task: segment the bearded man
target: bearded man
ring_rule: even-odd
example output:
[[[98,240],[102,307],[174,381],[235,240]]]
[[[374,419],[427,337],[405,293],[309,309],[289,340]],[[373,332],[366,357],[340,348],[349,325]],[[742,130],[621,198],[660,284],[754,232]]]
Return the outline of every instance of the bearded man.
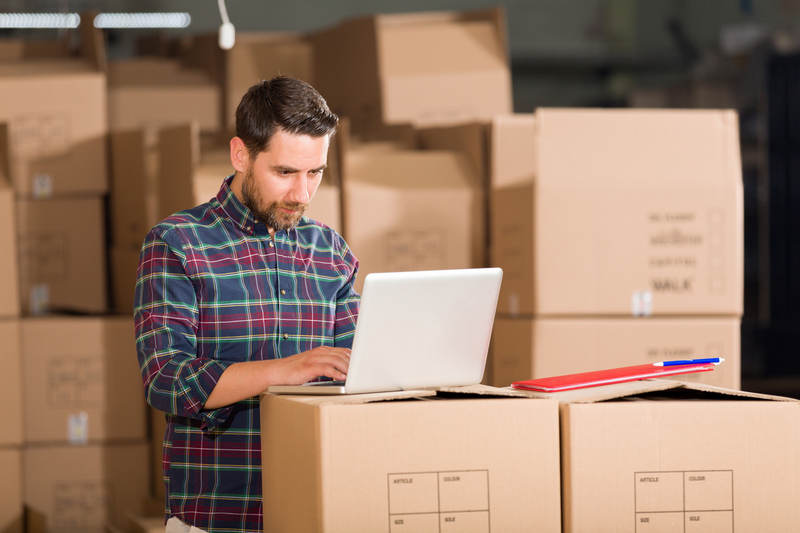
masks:
[[[302,216],[319,185],[327,160],[328,147],[339,121],[316,90],[302,80],[281,76],[254,85],[243,98],[236,111],[236,135],[229,143],[234,174],[225,178],[216,197],[201,205],[172,215],[155,226],[145,238],[140,257],[135,297],[136,344],[146,399],[151,406],[165,413],[167,426],[164,438],[163,472],[166,491],[165,518],[166,532],[263,532],[261,468],[259,394],[274,384],[300,384],[319,378],[345,380],[360,298],[353,288],[359,264],[341,236],[325,225]]]

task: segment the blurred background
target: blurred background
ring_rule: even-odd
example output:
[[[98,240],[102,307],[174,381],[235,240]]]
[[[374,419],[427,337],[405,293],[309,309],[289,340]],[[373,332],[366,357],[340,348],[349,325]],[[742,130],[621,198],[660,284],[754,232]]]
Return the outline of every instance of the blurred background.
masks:
[[[0,473],[11,493],[0,505],[0,532],[62,530],[135,532],[163,528],[160,462],[164,419],[140,400],[131,315],[137,263],[143,236],[159,219],[212,198],[231,169],[228,147],[236,104],[250,84],[283,71],[312,82],[343,120],[329,155],[329,169],[308,215],[341,231],[361,261],[361,278],[369,271],[504,266],[506,277],[485,383],[506,387],[511,380],[704,354],[722,354],[730,361],[698,382],[800,398],[800,76],[800,0],[508,0],[363,0],[268,2],[260,0],[5,0],[0,7],[0,175],[0,246],[10,252],[0,257],[0,331],[7,342],[1,351],[0,402],[9,407],[11,421],[0,439]],[[580,293],[568,303],[567,293],[579,284],[576,263],[585,266],[589,281],[612,261],[592,255],[559,265],[560,254],[573,248],[619,250],[653,270],[653,241],[675,249],[693,239],[710,247],[657,258],[655,270],[678,258],[684,267],[725,269],[722,300],[711,294],[654,296],[648,291],[590,307]],[[605,197],[610,232],[585,225],[577,235],[594,238],[587,247],[559,233],[593,209]],[[546,186],[575,178],[569,203]],[[227,20],[235,29],[232,49],[222,49],[218,33]],[[552,260],[552,276],[531,266],[536,255]],[[623,219],[627,207],[648,206],[647,217]],[[641,188],[636,172],[650,165],[654,180]],[[597,181],[563,169],[597,168]],[[113,501],[107,495],[108,483],[120,483]],[[732,213],[707,222],[723,206]],[[88,512],[71,512],[78,500]]]

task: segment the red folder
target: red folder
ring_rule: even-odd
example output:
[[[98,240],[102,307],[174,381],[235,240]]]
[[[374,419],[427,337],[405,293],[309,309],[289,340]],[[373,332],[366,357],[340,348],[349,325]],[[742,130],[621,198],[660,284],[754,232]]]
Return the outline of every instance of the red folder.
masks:
[[[512,383],[512,388],[544,392],[556,392],[638,380],[650,378],[656,378],[681,374],[712,371],[716,365],[712,364],[702,364],[671,366],[655,366],[651,364],[646,364],[589,372],[529,380]]]

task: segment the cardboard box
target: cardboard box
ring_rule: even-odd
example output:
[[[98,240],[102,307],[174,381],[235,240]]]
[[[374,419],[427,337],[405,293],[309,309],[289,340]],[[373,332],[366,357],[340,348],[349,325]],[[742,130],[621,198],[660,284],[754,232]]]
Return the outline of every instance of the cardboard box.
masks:
[[[159,156],[157,130],[135,129],[110,133],[109,139],[111,166],[111,184],[109,198],[109,213],[112,244],[123,248],[139,250],[147,233],[158,221],[155,189],[158,176]]]
[[[555,403],[527,401],[503,396],[515,392],[478,386],[447,391],[417,391],[360,395],[336,398],[264,395],[261,401],[262,455],[265,532],[280,531],[515,531],[560,532],[557,410]]]
[[[475,186],[481,195],[481,202],[475,205],[475,209],[471,222],[471,231],[475,239],[475,243],[472,248],[472,264],[476,267],[484,267],[489,265],[489,235],[488,228],[489,178],[487,170],[489,162],[488,143],[488,129],[485,125],[478,123],[471,123],[462,125],[445,127],[417,129],[416,134],[418,147],[424,150],[448,150],[462,153],[472,168],[472,174],[476,179]]]
[[[22,364],[22,352],[20,334],[20,319],[2,319],[0,323],[0,339],[4,340],[0,349],[0,362],[4,370],[0,375],[0,403],[3,407],[5,416],[3,430],[0,434],[0,448],[11,446],[21,446],[23,441]]]
[[[103,196],[93,196],[38,200],[19,199],[16,206],[20,272],[20,295],[23,314],[40,314],[52,311],[74,311],[90,313],[104,313],[108,308],[106,261],[105,221]]]
[[[4,173],[0,169],[0,247],[4,252],[0,257],[0,318],[18,317],[20,313],[19,276],[18,266],[16,218],[16,206],[14,200],[14,192],[5,180]]]
[[[678,381],[692,381],[739,390],[741,379],[740,319],[726,317],[712,318],[522,318],[496,317],[492,339],[492,385],[505,387],[516,381],[600,370],[611,368],[653,363],[668,360],[720,357],[726,360],[711,372],[675,376]]]
[[[220,129],[220,90],[203,70],[182,68],[177,60],[161,58],[138,58],[138,59],[110,62],[108,76],[108,114],[109,130],[116,131],[143,128],[162,128],[196,121],[202,131],[214,132]]]
[[[530,394],[560,400],[563,531],[569,533],[592,531],[636,532],[707,531],[796,531],[800,525],[800,485],[797,480],[800,467],[800,403],[796,400],[666,380],[646,380],[548,395]]]
[[[536,115],[535,182],[493,190],[491,217],[493,266],[503,267],[505,274],[497,311],[502,314],[543,316],[642,315],[716,315],[741,316],[743,308],[743,193],[736,113],[732,111],[662,110],[538,109]]]
[[[474,232],[474,220],[481,220],[483,195],[479,181],[463,154],[448,151],[373,149],[369,144],[347,150],[343,184],[344,206],[344,237],[361,264],[355,290],[360,292],[365,276],[371,272],[381,272],[467,268],[484,265],[473,263],[484,249],[483,234]]]
[[[493,117],[490,127],[489,137],[490,149],[490,182],[492,189],[533,182],[536,169],[535,146],[536,141],[535,114],[508,114]]]
[[[148,447],[145,441],[113,444],[80,446],[36,446],[26,447],[23,452],[24,470],[24,503],[28,511],[28,533],[64,533],[78,531],[89,533],[102,533],[106,523],[127,531],[127,513],[141,514],[143,502],[148,496],[149,470],[147,466],[147,453]]]
[[[310,35],[314,46],[314,85],[325,98],[333,111],[352,120],[354,133],[361,135],[382,124],[411,124],[422,127],[449,125],[474,121],[488,122],[494,114],[511,113],[513,106],[504,9],[467,12],[442,12],[378,15],[347,20],[332,28]]]
[[[290,75],[314,85],[313,70],[313,46],[308,40],[299,35],[290,33],[236,33],[236,44],[233,48],[222,53],[223,63],[222,71],[223,75],[224,113],[224,126],[230,131],[235,131],[235,113],[241,99],[250,87],[259,80],[268,79],[280,74]],[[216,45],[217,34],[213,36]]]
[[[102,194],[108,191],[106,148],[107,117],[106,112],[106,79],[104,74],[95,70],[89,63],[77,60],[29,61],[0,64],[0,122],[8,123],[8,133],[0,150],[8,157],[11,182],[17,195],[40,198],[76,194]]]
[[[23,488],[22,475],[22,452],[20,447],[0,447],[0,484],[0,530],[4,533],[23,533],[24,515],[22,493]]]
[[[115,314],[131,316],[134,309],[134,301],[138,266],[141,251],[140,247],[130,248],[112,245],[109,250],[109,257],[111,284],[111,308]]]
[[[25,443],[66,443],[81,444],[122,439],[145,439],[147,435],[145,401],[135,346],[134,324],[132,316],[122,317],[59,317],[22,319],[24,435]]]

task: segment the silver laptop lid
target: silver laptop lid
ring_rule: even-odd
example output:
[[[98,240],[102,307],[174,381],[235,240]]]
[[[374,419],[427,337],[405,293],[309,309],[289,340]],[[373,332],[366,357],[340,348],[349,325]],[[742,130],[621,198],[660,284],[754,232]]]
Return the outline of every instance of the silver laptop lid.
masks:
[[[345,389],[348,394],[413,389],[428,387],[470,385],[479,383],[483,376],[503,271],[498,268],[470,269],[369,274],[365,279],[362,298]]]

